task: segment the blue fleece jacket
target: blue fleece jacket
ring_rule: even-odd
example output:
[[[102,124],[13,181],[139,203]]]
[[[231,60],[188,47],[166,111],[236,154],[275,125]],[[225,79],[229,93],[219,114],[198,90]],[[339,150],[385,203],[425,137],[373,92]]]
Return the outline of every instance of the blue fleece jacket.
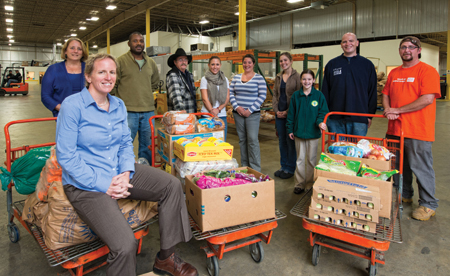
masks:
[[[41,100],[44,105],[52,112],[54,117],[57,117],[58,113],[55,109],[57,105],[62,103],[65,98],[73,94],[73,90],[69,75],[66,69],[65,65],[65,61],[51,65],[48,69],[47,69],[42,80],[41,91]],[[82,76],[80,79],[80,87],[83,88],[85,87],[85,76],[84,78],[85,63],[81,61],[82,69]]]
[[[322,90],[328,105],[330,112],[334,111],[358,113],[364,113],[375,114],[377,106],[377,77],[373,63],[369,60],[359,55],[354,56],[350,60],[342,54],[328,62],[325,68],[324,79]],[[345,119],[349,121],[368,123],[367,117],[361,117],[349,116]],[[334,116],[333,119],[339,119],[344,118],[341,116]]]

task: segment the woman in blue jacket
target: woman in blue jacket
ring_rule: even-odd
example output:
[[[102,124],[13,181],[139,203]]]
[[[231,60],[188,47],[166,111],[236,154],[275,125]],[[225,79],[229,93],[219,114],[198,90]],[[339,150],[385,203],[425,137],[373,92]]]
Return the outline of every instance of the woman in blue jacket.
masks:
[[[60,109],[61,104],[66,97],[79,92],[85,87],[85,82],[84,71],[85,65],[84,60],[87,60],[88,54],[85,45],[79,38],[70,38],[65,43],[61,51],[61,57],[65,61],[51,65],[47,70],[42,80],[41,91],[41,100],[47,109],[48,108],[52,112],[54,117],[57,117]]]

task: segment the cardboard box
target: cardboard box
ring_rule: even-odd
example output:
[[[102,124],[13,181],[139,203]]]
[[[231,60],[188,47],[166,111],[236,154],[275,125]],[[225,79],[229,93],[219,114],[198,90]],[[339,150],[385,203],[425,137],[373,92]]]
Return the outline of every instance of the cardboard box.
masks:
[[[171,135],[166,132],[163,128],[159,128],[157,132],[159,147],[157,152],[160,156],[164,162],[169,163],[169,165],[173,165],[176,160],[176,158],[173,153],[174,142],[181,138],[192,139],[199,137],[205,139],[212,137],[219,138],[223,140],[224,138],[224,132],[223,130],[205,133],[197,133],[178,135]]]
[[[156,95],[156,115],[162,115],[166,112],[168,111],[167,96],[167,94],[165,93],[159,93],[157,94]]]
[[[390,161],[374,160],[373,159],[361,158],[351,157],[340,155],[335,154],[327,153],[328,156],[334,159],[339,160],[350,160],[359,161],[362,163],[360,164],[365,164],[372,168],[373,168],[380,171],[390,171],[391,169],[391,165]]]
[[[368,185],[362,185],[355,183],[339,180],[330,179],[322,177],[318,177],[313,187],[313,194],[311,202],[311,206],[315,208],[317,203],[324,206],[323,208],[328,212],[328,207],[332,207],[332,212],[339,214],[338,210],[344,210],[347,212],[343,215],[350,217],[355,217],[354,212],[358,212],[358,218],[370,221],[378,222],[379,218],[379,210],[381,209],[379,188]],[[367,206],[368,202],[373,204],[373,209]],[[319,193],[325,196],[322,198],[317,197]],[[334,200],[329,200],[329,196],[334,196]],[[355,204],[356,200],[360,202],[360,205]],[[345,198],[348,203],[343,202]],[[366,215],[370,215],[371,217],[366,217]]]
[[[344,216],[325,211],[324,210],[316,209],[310,206],[309,209],[309,213],[308,217],[311,219],[318,220],[313,215],[319,215],[319,221],[326,222],[333,225],[337,225],[343,227],[351,228],[372,233],[376,233],[376,222],[371,222],[349,217]],[[365,225],[369,226],[369,230],[367,231],[364,228]]]
[[[347,175],[331,172],[324,171],[315,169],[315,180],[319,177],[324,177],[330,179],[346,181],[355,183],[379,188],[380,198],[380,206],[381,208],[379,212],[379,216],[384,217],[390,219],[391,214],[392,196],[392,187],[393,183],[392,182],[377,180],[373,179]]]
[[[189,147],[187,148],[177,143],[174,143],[174,154],[184,162],[200,161],[223,160],[231,160],[233,152],[233,146],[220,146],[194,147]]]
[[[186,191],[186,202],[189,213],[194,220],[203,232],[237,225],[275,217],[275,195],[274,180],[267,181],[220,188],[206,189],[200,189],[192,180],[194,175],[189,175],[185,177]],[[262,174],[250,168],[244,167],[235,170],[248,169],[248,173],[253,173],[258,179]]]

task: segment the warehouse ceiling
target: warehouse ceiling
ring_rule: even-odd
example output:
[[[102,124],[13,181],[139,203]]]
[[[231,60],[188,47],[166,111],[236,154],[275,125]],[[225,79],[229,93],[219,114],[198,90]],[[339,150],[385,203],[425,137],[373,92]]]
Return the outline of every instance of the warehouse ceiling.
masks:
[[[239,0],[0,0],[0,45],[7,45],[10,39],[14,40],[13,45],[51,45],[55,43],[62,43],[73,34],[85,41],[89,41],[89,46],[106,47],[106,30],[110,27],[110,45],[127,40],[130,33],[134,31],[145,33],[146,9],[150,9],[150,25],[151,31],[166,31],[180,33],[197,34],[203,31],[238,23],[238,18],[235,14],[238,10]],[[295,3],[289,3],[285,0],[247,0],[247,20],[261,18],[315,5],[327,6],[348,2],[354,2],[357,0],[307,0]],[[447,34],[443,33],[421,34],[421,38],[425,38],[427,43],[446,48]],[[14,7],[14,11],[8,11],[3,7],[9,5]],[[105,8],[110,5],[117,6],[112,11]],[[203,20],[209,20],[208,24],[199,24]],[[220,32],[232,32],[232,27]],[[10,18],[14,22],[6,22]],[[6,30],[11,27],[12,31]]]
[[[150,7],[150,26],[152,32],[156,30],[197,34],[203,30],[211,29],[232,24],[238,23],[238,18],[235,14],[238,10],[238,0],[86,0],[0,0],[0,44],[4,45],[9,43],[8,35],[12,35],[15,45],[38,44],[47,45],[62,42],[73,34],[84,40],[88,40],[90,47],[96,44],[100,47],[106,47],[106,28],[110,28],[111,45],[128,39],[128,35],[135,30],[145,33],[146,9]],[[247,20],[259,18],[309,6],[318,0],[308,0],[291,4],[283,0],[247,0]],[[336,4],[344,0],[321,0],[326,4]],[[14,11],[8,11],[3,8],[6,4],[14,7]],[[105,9],[109,4],[118,7],[113,10]],[[209,20],[209,24],[198,24],[203,20]],[[97,21],[89,20],[94,17],[98,17]],[[12,23],[5,21],[12,18]],[[6,30],[12,28],[12,32]],[[85,27],[84,31],[79,29]]]

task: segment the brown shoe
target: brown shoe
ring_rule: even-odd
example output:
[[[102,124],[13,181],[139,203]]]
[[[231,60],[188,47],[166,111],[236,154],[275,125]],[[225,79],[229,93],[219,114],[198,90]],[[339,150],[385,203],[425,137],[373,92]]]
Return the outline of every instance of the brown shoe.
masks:
[[[190,264],[185,262],[174,253],[168,258],[164,260],[159,260],[159,252],[156,257],[155,262],[153,268],[153,272],[158,275],[187,276],[198,276],[198,272],[195,267]]]
[[[419,206],[418,208],[414,210],[411,217],[417,220],[425,221],[429,220],[432,216],[435,216],[436,212],[433,210],[423,206]]]
[[[406,198],[402,197],[402,202],[407,203],[412,203],[413,201],[413,199],[411,198]]]

